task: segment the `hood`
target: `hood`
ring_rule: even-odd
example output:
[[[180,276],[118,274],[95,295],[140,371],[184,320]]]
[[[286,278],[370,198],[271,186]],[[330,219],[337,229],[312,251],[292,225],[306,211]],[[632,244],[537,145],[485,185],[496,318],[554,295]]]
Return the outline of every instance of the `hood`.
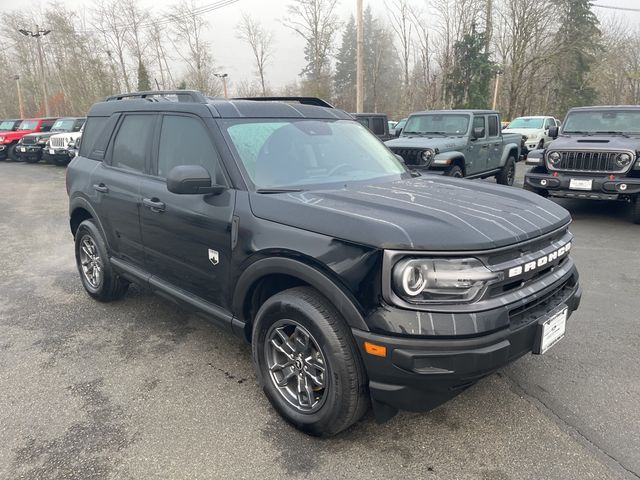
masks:
[[[44,138],[46,139],[50,137],[55,134],[62,133],[64,132],[54,132],[48,131],[50,132],[37,132],[24,135],[24,137],[35,137]]]
[[[453,178],[426,175],[421,177],[363,186],[355,185],[337,190],[323,190],[264,195],[253,192],[250,197],[252,211],[257,217],[360,244],[369,245],[379,248],[441,251],[493,249],[528,240],[562,227],[570,222],[570,215],[564,208],[533,193],[514,188]]]
[[[442,152],[460,149],[466,147],[468,140],[466,137],[451,137],[435,136],[431,137],[427,136],[403,136],[390,140],[384,143],[390,148],[430,148]]]
[[[31,130],[28,130],[24,131],[10,131],[0,132],[0,136],[2,136],[6,139],[14,140],[18,140],[27,134],[31,133],[33,131]]]
[[[81,132],[77,131],[75,132],[70,131],[66,132],[52,132],[49,136],[49,138],[65,138],[63,139],[70,138],[75,139],[81,135]]]
[[[634,152],[640,150],[640,136],[635,136],[625,137],[620,135],[578,136],[561,136],[554,140],[549,144],[548,149],[576,149],[574,150],[587,149],[614,150],[630,150]]]
[[[504,133],[512,133],[519,134],[527,136],[528,135],[538,134],[542,132],[544,130],[541,128],[531,128],[527,129],[523,128],[519,129],[507,129],[509,128],[501,130]]]

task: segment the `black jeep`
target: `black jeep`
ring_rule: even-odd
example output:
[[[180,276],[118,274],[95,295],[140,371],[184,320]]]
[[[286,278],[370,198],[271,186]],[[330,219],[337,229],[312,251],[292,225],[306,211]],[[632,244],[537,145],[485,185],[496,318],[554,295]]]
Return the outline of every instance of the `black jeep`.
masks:
[[[413,176],[375,136],[346,113],[326,106],[321,100],[305,98],[295,104],[274,101],[210,99],[195,91],[128,93],[94,105],[89,112],[79,153],[67,169],[71,229],[81,281],[89,295],[102,302],[122,298],[131,282],[191,308],[251,342],[258,381],[275,409],[292,424],[310,434],[334,435],[357,421],[372,403],[377,420],[389,419],[398,409],[427,410],[458,394],[475,382],[528,352],[543,353],[564,336],[566,319],[578,306],[582,295],[571,251],[570,215],[561,207],[527,191],[446,177]]]
[[[526,164],[534,167],[525,175],[525,188],[544,196],[598,200],[617,200],[632,203],[632,220],[640,225],[640,106],[605,106],[603,107],[581,107],[570,110],[560,131],[557,127],[551,127],[550,134],[555,140],[544,150],[530,151]]]

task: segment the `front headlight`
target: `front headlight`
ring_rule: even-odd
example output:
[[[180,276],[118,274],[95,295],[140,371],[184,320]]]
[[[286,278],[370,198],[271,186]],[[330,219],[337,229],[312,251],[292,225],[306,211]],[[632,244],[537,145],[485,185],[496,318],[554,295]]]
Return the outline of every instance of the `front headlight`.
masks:
[[[43,144],[44,144],[48,141],[46,140],[48,139],[40,137],[36,137],[36,143]]]
[[[422,161],[426,164],[429,164],[433,158],[435,154],[435,150],[428,148],[421,153],[421,157]]]
[[[410,303],[444,303],[471,302],[483,291],[488,284],[502,279],[502,272],[493,272],[488,269],[478,260],[474,258],[456,259],[426,259],[408,258],[398,262],[393,269],[392,276],[393,289],[398,296]]]
[[[625,168],[626,167],[631,163],[632,159],[631,155],[627,153],[622,153],[618,155],[617,154],[615,161],[617,166],[621,168]]]
[[[559,152],[550,152],[547,158],[550,164],[554,166],[558,164],[561,160],[561,156]]]

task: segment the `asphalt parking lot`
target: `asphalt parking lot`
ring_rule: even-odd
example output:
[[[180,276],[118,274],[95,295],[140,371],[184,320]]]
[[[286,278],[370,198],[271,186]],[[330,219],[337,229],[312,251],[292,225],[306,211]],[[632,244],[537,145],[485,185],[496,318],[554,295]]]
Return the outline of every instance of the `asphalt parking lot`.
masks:
[[[132,288],[124,301],[99,305],[84,293],[74,265],[72,240],[68,227],[64,169],[49,165],[0,162],[0,479],[123,479],[296,478],[555,479],[640,479],[640,283],[639,226],[630,223],[624,204],[562,202],[573,213],[576,239],[573,254],[579,266],[584,293],[582,308],[571,318],[566,337],[544,356],[527,356],[442,406],[427,414],[402,413],[386,424],[377,425],[370,415],[346,433],[329,440],[306,437],[284,423],[272,409],[255,383],[249,346],[159,297]]]

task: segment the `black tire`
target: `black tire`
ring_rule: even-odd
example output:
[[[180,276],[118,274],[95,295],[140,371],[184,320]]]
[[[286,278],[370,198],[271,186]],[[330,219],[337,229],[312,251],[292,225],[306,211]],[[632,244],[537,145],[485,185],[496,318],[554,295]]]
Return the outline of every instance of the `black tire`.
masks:
[[[540,140],[540,141],[537,146],[538,151],[539,150],[544,148],[544,140]]]
[[[266,300],[257,313],[253,328],[252,345],[253,357],[258,380],[271,404],[284,419],[307,434],[318,436],[331,436],[343,431],[360,419],[369,407],[366,375],[363,363],[348,326],[334,306],[323,296],[312,287],[297,287],[279,293]],[[309,368],[313,368],[324,364],[324,370],[315,370],[315,376],[321,379],[322,383],[311,384],[307,389],[309,408],[304,412],[301,397],[304,393],[300,384]],[[279,354],[289,366],[271,371],[268,366],[282,363],[275,358]],[[302,393],[287,395],[287,389],[296,389]],[[280,388],[275,384],[278,380],[276,372],[280,372]],[[277,340],[282,348],[277,348],[271,339]],[[293,347],[299,347],[304,353],[296,352]],[[306,343],[299,340],[306,337]],[[306,363],[311,358],[314,363]]]
[[[447,176],[458,178],[463,178],[464,176],[462,169],[457,165],[455,165],[451,167],[445,172],[446,177]]]
[[[89,295],[95,299],[104,302],[108,302],[122,298],[128,289],[129,283],[114,272],[109,260],[106,244],[99,229],[93,220],[87,219],[80,224],[75,235],[75,249],[76,263],[83,286]],[[98,272],[95,277],[88,273],[82,265],[87,261],[87,257],[91,258],[93,268]]]
[[[39,163],[42,157],[25,155],[23,159],[26,163],[35,164],[35,163]]]
[[[516,165],[514,157],[509,157],[506,162],[504,166],[499,173],[495,176],[497,183],[502,185],[513,186],[514,180],[515,182]]]
[[[633,197],[632,202],[632,219],[633,223],[638,224],[640,224],[640,194],[638,194]]]
[[[15,150],[16,148],[16,144],[13,144],[8,147],[7,154],[8,159],[12,161],[20,161],[20,159],[17,155]]]

